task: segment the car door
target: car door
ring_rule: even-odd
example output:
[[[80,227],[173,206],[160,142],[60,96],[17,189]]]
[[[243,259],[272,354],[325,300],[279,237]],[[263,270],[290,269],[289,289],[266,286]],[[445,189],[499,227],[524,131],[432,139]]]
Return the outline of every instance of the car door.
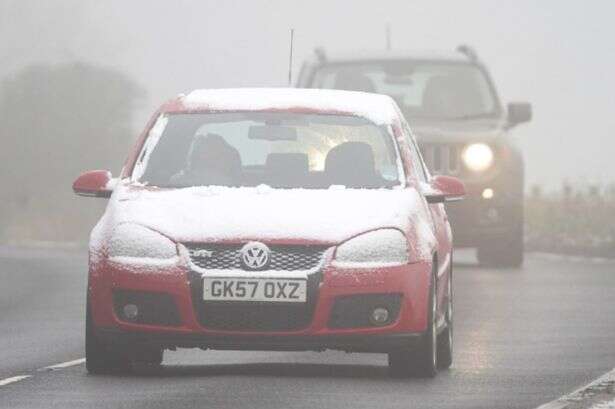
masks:
[[[447,286],[449,278],[450,264],[452,261],[452,236],[447,214],[443,203],[429,203],[428,205],[431,221],[438,245],[438,272],[436,281],[438,300],[438,320],[442,319],[446,310],[446,302]],[[427,186],[431,177],[425,165],[415,139],[408,125],[404,124],[405,131],[412,155],[413,166],[421,185]]]

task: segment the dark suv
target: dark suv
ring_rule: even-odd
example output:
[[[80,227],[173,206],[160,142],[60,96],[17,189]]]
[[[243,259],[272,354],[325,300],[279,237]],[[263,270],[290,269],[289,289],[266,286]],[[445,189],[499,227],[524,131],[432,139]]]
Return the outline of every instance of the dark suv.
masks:
[[[511,128],[532,118],[530,103],[509,103],[506,109],[502,107],[494,85],[485,66],[469,46],[459,46],[455,52],[441,53],[399,53],[391,52],[362,54],[330,55],[319,49],[303,65],[297,85],[303,88],[328,88],[380,93],[389,95],[398,103],[415,133],[426,163],[432,174],[456,175],[466,183],[468,195],[463,203],[452,205],[447,211],[451,217],[456,247],[476,247],[479,261],[483,264],[515,267],[523,264],[524,186],[524,167],[522,155],[510,136]]]

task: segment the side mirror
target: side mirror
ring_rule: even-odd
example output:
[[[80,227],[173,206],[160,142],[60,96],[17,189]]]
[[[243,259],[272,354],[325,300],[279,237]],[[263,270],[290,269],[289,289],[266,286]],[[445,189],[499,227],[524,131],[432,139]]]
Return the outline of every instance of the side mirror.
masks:
[[[442,175],[437,175],[432,178],[428,188],[424,194],[428,203],[438,203],[462,200],[466,193],[465,186],[462,181],[454,177]]]
[[[78,195],[82,196],[106,198],[110,197],[113,190],[113,188],[110,183],[112,180],[111,172],[104,170],[95,170],[86,172],[79,176],[73,183],[73,191]]]
[[[529,122],[532,118],[532,107],[530,103],[524,102],[518,102],[514,103],[509,103],[507,108],[508,112],[508,126],[512,127],[522,123]]]

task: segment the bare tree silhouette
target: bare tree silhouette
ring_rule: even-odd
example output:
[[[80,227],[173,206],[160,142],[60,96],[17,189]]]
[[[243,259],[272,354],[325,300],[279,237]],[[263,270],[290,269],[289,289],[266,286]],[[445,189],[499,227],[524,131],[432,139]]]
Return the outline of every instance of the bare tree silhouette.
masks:
[[[134,81],[117,71],[80,63],[58,65],[36,65],[28,67],[0,84],[0,111],[2,115],[0,130],[2,171],[0,177],[0,238],[55,240],[60,239],[73,240],[84,236],[102,207],[99,203],[76,204],[70,190],[71,181],[83,170],[94,168],[118,170],[129,146],[133,141],[132,118],[135,106],[145,93]]]

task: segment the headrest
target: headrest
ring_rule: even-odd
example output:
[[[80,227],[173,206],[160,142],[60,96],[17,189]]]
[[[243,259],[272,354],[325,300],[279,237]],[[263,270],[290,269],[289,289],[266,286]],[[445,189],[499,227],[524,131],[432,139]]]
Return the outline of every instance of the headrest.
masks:
[[[480,109],[481,97],[476,88],[471,81],[460,76],[451,76],[440,75],[431,78],[428,82],[424,91],[422,104],[424,111],[430,115],[443,116],[453,116],[462,115],[467,109],[478,106]]]
[[[335,147],[329,151],[325,161],[325,173],[330,183],[335,184],[340,184],[352,187],[368,187],[376,183],[377,177],[375,167],[375,161],[373,151],[370,145],[362,142],[345,142]]]
[[[370,78],[363,74],[353,71],[340,71],[336,76],[334,87],[334,89],[367,92],[374,93],[376,92],[375,87],[373,83]]]

